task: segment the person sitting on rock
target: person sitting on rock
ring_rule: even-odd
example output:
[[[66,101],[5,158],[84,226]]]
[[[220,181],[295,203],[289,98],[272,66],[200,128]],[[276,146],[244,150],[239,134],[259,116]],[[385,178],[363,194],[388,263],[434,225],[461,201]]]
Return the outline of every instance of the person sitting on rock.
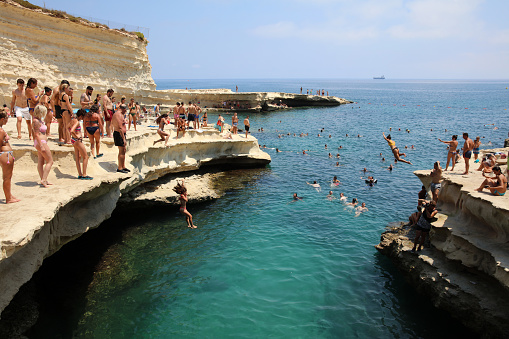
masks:
[[[477,170],[477,171],[481,171],[484,173],[488,173],[492,172],[492,168],[496,165],[496,159],[494,155],[493,154],[489,154],[486,156],[486,160],[482,161],[480,166]]]
[[[419,191],[418,195],[418,199],[417,212],[415,212],[409,216],[409,226],[415,226],[420,217],[421,213],[422,206],[426,201],[427,194],[426,187],[422,185],[421,191]]]
[[[433,199],[429,202],[424,203],[424,207],[417,223],[416,228],[416,236],[414,240],[414,244],[412,250],[413,254],[416,250],[417,246],[417,251],[421,251],[424,242],[431,228],[431,219],[435,217],[438,212],[436,209],[436,203]]]
[[[476,191],[481,192],[483,188],[487,188],[493,195],[497,196],[501,196],[505,195],[507,188],[507,178],[503,175],[499,166],[495,166],[493,169],[493,173],[495,174],[495,178],[487,178],[483,181],[481,185]]]

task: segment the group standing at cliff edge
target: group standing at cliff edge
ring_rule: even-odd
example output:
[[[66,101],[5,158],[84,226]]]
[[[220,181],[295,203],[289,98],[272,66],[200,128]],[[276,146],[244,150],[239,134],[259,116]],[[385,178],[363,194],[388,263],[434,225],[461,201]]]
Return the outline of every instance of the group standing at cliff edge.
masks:
[[[91,154],[95,158],[101,157],[100,148],[100,137],[113,137],[115,145],[119,148],[117,172],[124,173],[131,172],[125,166],[126,130],[127,122],[130,128],[132,123],[135,130],[141,112],[147,113],[146,109],[141,107],[132,97],[130,104],[125,104],[125,96],[121,100],[120,105],[115,105],[114,90],[109,88],[105,95],[92,100],[93,87],[88,86],[80,98],[80,109],[73,110],[73,90],[67,80],[62,80],[59,86],[53,89],[46,87],[38,93],[34,92],[38,84],[37,79],[31,78],[26,82],[22,79],[17,80],[16,88],[12,92],[12,98],[9,109],[5,104],[0,111],[0,162],[3,172],[3,188],[7,204],[21,201],[11,194],[11,182],[14,164],[15,160],[9,137],[3,128],[10,116],[16,117],[17,138],[21,140],[22,120],[26,121],[29,137],[37,151],[38,158],[37,167],[40,179],[39,184],[44,187],[52,185],[47,179],[53,164],[52,154],[48,142],[48,138],[51,134],[51,123],[55,121],[58,125],[58,145],[73,145],[75,153],[75,160],[79,180],[92,180],[93,178],[87,175],[88,154],[83,141],[85,135],[90,139]],[[159,105],[155,105],[154,111],[159,111]],[[83,121],[84,132],[79,121]]]
[[[108,90],[103,96],[97,95],[96,100],[92,99],[93,89],[90,85],[80,97],[80,109],[73,109],[73,98],[74,92],[67,80],[62,80],[56,88],[46,87],[36,94],[37,79],[31,78],[26,82],[22,79],[17,80],[16,88],[12,92],[10,111],[6,104],[0,111],[0,162],[3,172],[3,188],[7,204],[20,201],[11,194],[11,182],[15,158],[9,142],[10,138],[2,127],[7,123],[9,116],[16,117],[17,138],[21,140],[22,121],[25,120],[28,129],[29,139],[33,141],[38,157],[37,168],[40,179],[39,184],[45,188],[53,184],[47,180],[53,164],[52,154],[47,140],[51,133],[51,124],[55,121],[58,125],[58,145],[73,145],[78,178],[85,181],[94,179],[87,174],[88,153],[83,142],[84,137],[89,137],[91,153],[94,159],[104,155],[100,152],[100,137],[112,138],[119,151],[117,172],[122,173],[131,172],[125,167],[126,142],[126,133],[132,124],[135,130],[141,114],[148,114],[147,110],[132,98],[127,105],[124,95],[117,106],[113,88]],[[207,127],[207,111],[200,120],[201,107],[190,102],[186,110],[184,103],[177,103],[174,109],[174,123],[177,130],[177,139],[180,131],[184,137],[186,129],[193,128]],[[163,141],[168,142],[169,133],[164,131],[164,126],[171,123],[167,113],[160,115],[160,103],[153,108],[159,127],[157,132],[161,138],[153,143]],[[235,113],[232,118],[233,134],[237,133],[238,118]],[[249,131],[249,116],[244,121],[247,139]]]
[[[448,171],[449,163],[452,163],[451,172],[454,171],[455,164],[463,158],[465,165],[465,169],[462,175],[468,175],[471,173],[470,168],[470,162],[473,154],[474,158],[474,163],[481,163],[477,170],[480,171],[484,179],[479,187],[475,190],[480,192],[487,188],[491,194],[495,196],[504,196],[507,190],[507,178],[502,172],[501,168],[497,165],[495,154],[487,154],[483,160],[479,159],[481,141],[479,135],[475,140],[469,139],[469,134],[465,132],[463,135],[464,143],[461,151],[458,147],[458,135],[453,135],[450,141],[444,141],[439,138],[438,141],[448,145],[447,151],[447,161],[445,169],[442,168],[439,161],[434,162],[434,167],[430,174],[431,181],[430,188],[432,196],[430,200],[426,200],[427,192],[424,185],[418,195],[417,212],[413,213],[409,218],[409,225],[415,227],[416,234],[411,252],[419,251],[422,249],[424,242],[431,229],[431,224],[438,212],[437,205],[442,184],[442,175],[444,171]],[[384,138],[388,143],[394,154],[395,162],[399,161],[411,163],[402,159],[401,154],[390,137],[383,134]],[[498,156],[503,159],[509,157],[504,153],[499,153]]]

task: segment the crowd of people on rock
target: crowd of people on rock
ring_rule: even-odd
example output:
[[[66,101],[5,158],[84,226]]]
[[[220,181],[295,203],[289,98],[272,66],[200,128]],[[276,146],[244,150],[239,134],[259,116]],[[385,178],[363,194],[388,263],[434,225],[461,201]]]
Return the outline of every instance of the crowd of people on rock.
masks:
[[[315,93],[315,95],[320,96],[329,96],[329,95],[328,91],[324,90],[325,89],[317,90],[316,91],[316,92],[313,92],[313,89],[306,89],[306,94],[309,95],[313,95]],[[303,89],[301,86],[300,90],[300,94],[303,94]]]
[[[133,97],[127,103],[124,95],[117,104],[113,89],[108,89],[104,95],[98,94],[93,98],[93,87],[87,86],[79,101],[80,108],[73,108],[74,91],[67,80],[62,80],[59,85],[53,88],[47,86],[37,93],[38,80],[32,77],[26,82],[18,78],[16,87],[12,92],[10,108],[5,104],[0,109],[0,162],[3,172],[3,186],[7,204],[20,201],[11,194],[11,179],[15,160],[13,151],[9,142],[10,138],[2,127],[7,123],[9,117],[16,117],[17,140],[22,138],[22,121],[25,120],[28,131],[28,136],[37,151],[37,170],[39,174],[39,184],[45,188],[53,184],[47,180],[53,165],[53,156],[47,139],[51,136],[51,124],[57,124],[58,146],[69,145],[74,148],[74,152],[78,179],[93,180],[87,173],[89,156],[83,140],[88,137],[90,144],[90,152],[93,159],[102,157],[104,153],[100,153],[101,138],[113,138],[114,143],[118,148],[118,161],[117,172],[122,173],[130,172],[125,165],[125,157],[127,144],[126,133],[132,127],[136,131],[139,124],[139,119],[149,114],[145,106],[141,106]],[[177,102],[172,110],[174,121],[170,121],[169,113],[161,114],[161,104],[154,105],[153,109],[158,127],[157,133],[160,138],[154,144],[164,141],[167,146],[171,131],[164,126],[174,124],[178,135],[183,137],[188,129],[198,129],[208,126],[207,112],[202,110],[196,103],[189,102],[187,106],[182,102]],[[232,117],[232,133],[237,135],[239,119],[236,112]],[[245,134],[247,139],[249,131],[249,116],[244,121]],[[224,125],[224,119],[220,118],[217,126],[221,131]],[[239,108],[240,102],[234,103]]]
[[[415,226],[416,232],[412,252],[421,250],[426,237],[431,229],[431,224],[438,212],[437,206],[440,197],[439,194],[442,187],[443,172],[448,171],[449,163],[452,164],[450,172],[454,171],[455,164],[463,158],[465,165],[465,170],[461,175],[466,176],[470,174],[470,162],[473,154],[474,158],[474,163],[481,163],[477,171],[481,171],[482,176],[485,178],[476,190],[480,192],[486,189],[494,196],[504,196],[508,187],[508,181],[506,175],[503,174],[501,168],[497,164],[495,154],[491,153],[485,155],[484,159],[479,159],[481,141],[478,135],[475,140],[470,139],[468,133],[463,133],[464,144],[460,150],[458,147],[458,135],[453,135],[449,141],[444,141],[439,138],[439,141],[448,145],[446,169],[442,169],[439,161],[434,163],[434,167],[430,174],[431,181],[430,186],[431,196],[431,200],[426,200],[427,194],[425,186],[422,186],[422,190],[418,193],[418,211],[409,216],[409,226]],[[499,153],[502,159],[509,157],[509,154]]]

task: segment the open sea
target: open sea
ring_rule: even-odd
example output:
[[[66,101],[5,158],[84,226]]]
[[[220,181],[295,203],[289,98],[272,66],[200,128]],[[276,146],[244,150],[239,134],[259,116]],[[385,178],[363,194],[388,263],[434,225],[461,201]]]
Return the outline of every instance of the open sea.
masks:
[[[250,115],[252,134],[272,157],[272,163],[263,169],[229,171],[220,178],[229,188],[224,197],[212,202],[188,207],[198,228],[190,230],[176,208],[146,210],[133,216],[127,212],[117,213],[99,229],[90,232],[47,260],[37,275],[37,292],[43,309],[41,318],[30,334],[34,338],[254,338],[408,338],[467,337],[472,335],[450,316],[433,308],[429,300],[417,294],[406,282],[390,261],[374,249],[389,222],[404,221],[415,209],[420,182],[412,171],[430,168],[439,159],[445,168],[447,149],[436,139],[450,140],[452,135],[467,132],[473,137],[480,135],[484,148],[502,147],[509,130],[509,81],[457,80],[293,80],[157,80],[158,89],[183,88],[228,88],[243,91],[273,91],[298,93],[300,89],[324,89],[332,95],[352,100],[355,104],[326,108],[305,108]],[[399,148],[414,165],[397,163],[392,172],[387,170],[394,158],[381,132],[390,133]],[[369,210],[358,216],[338,199],[341,192],[366,204]],[[367,174],[379,180],[375,187],[368,187],[363,180]],[[315,180],[322,186],[320,192],[305,183]],[[331,186],[333,175],[341,180],[340,186]],[[294,191],[304,198],[292,203]],[[217,116],[210,113],[209,122],[216,122]],[[326,197],[331,189],[334,197]],[[242,123],[245,114],[238,115]]]

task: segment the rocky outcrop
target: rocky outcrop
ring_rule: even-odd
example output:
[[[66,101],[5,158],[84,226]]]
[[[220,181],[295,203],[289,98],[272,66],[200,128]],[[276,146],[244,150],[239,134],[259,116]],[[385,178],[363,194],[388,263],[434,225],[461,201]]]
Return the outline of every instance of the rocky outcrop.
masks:
[[[414,235],[412,228],[403,224],[392,227],[382,234],[380,243],[375,247],[382,253],[388,256],[403,273],[417,290],[429,297],[436,307],[443,309],[483,336],[496,338],[505,336],[509,328],[509,197],[494,196],[487,192],[475,192],[484,178],[475,170],[467,176],[459,175],[463,169],[459,163],[458,173],[444,172],[442,186],[439,197],[439,213],[430,233],[430,246],[417,254],[411,253]],[[428,170],[414,172],[428,189],[431,181]]]
[[[137,101],[147,105],[161,104],[166,107],[179,102],[199,102],[202,107],[213,107],[228,101],[235,101],[255,107],[260,106],[265,102],[280,101],[292,107],[311,106],[333,106],[350,102],[333,96],[328,97],[282,93],[234,93],[230,89],[184,90],[157,90],[151,75],[151,67],[146,50],[146,41],[142,41],[130,33],[55,17],[41,11],[24,8],[9,0],[0,0],[0,101],[9,104],[18,78],[28,79],[32,77],[38,80],[38,91],[45,86],[56,87],[62,79],[68,79],[75,90],[74,103],[79,104],[80,95],[89,84],[95,89],[94,93],[105,93],[108,88],[113,88],[118,96],[135,97]]]
[[[167,146],[159,144],[153,147],[153,141],[158,139],[154,128],[138,127],[138,132],[129,132],[126,163],[131,170],[130,174],[116,174],[118,152],[111,139],[102,139],[103,158],[89,160],[88,174],[95,178],[91,181],[77,180],[72,148],[59,147],[52,141],[48,143],[52,150],[54,162],[49,180],[56,185],[46,189],[38,188],[36,167],[37,155],[29,141],[18,140],[14,146],[16,160],[13,181],[13,194],[22,201],[12,205],[0,204],[2,219],[0,226],[0,311],[5,308],[21,286],[28,281],[41,265],[44,259],[56,252],[65,244],[75,239],[92,228],[97,227],[111,215],[121,197],[126,201],[170,201],[176,197],[171,189],[174,182],[170,181],[163,184],[154,181],[169,174],[193,171],[207,166],[226,165],[233,167],[262,167],[270,162],[270,156],[261,150],[255,138],[236,135],[231,139],[225,139],[214,129],[206,129],[202,132],[188,131],[184,138],[175,139],[175,130],[171,131],[172,137]],[[188,180],[190,203],[215,198],[219,195],[209,187],[207,176],[194,182]],[[6,128],[7,132],[15,130],[15,121],[11,120]],[[156,197],[149,197],[149,191],[158,191]],[[150,188],[161,185],[157,190]]]
[[[26,80],[31,77],[39,79],[39,88],[45,86],[56,87],[62,79],[68,79],[77,91],[82,91],[88,85],[92,85],[100,93],[104,93],[107,88],[114,88],[117,92],[129,94],[145,90],[155,90],[156,86],[151,76],[151,68],[146,50],[145,42],[141,41],[130,34],[105,28],[98,28],[54,17],[39,11],[34,11],[4,2],[0,2],[0,72],[0,97],[9,103],[17,79],[21,77]],[[79,103],[79,94],[73,100]]]

